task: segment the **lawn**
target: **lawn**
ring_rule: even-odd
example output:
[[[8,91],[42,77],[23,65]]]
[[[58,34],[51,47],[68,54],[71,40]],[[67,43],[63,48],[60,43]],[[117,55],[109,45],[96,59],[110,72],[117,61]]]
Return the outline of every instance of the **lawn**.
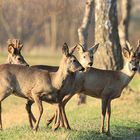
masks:
[[[33,132],[29,127],[27,115],[25,107],[26,100],[13,96],[11,96],[2,102],[2,114],[3,124],[4,130],[0,132],[0,140],[58,140],[94,140],[92,139],[99,140],[110,140],[108,139],[118,140],[122,139],[127,140],[131,140],[140,139],[140,92],[139,94],[140,89],[139,85],[140,81],[140,75],[137,74],[134,78],[130,84],[133,89],[137,91],[137,93],[130,94],[126,93],[122,95],[119,99],[112,101],[111,127],[111,131],[112,135],[109,137],[104,134],[99,134],[100,122],[100,116],[101,108],[100,110],[101,103],[99,99],[88,97],[87,100],[87,104],[82,105],[77,107],[77,97],[75,96],[70,100],[66,108],[67,116],[69,120],[72,130],[68,131],[61,128],[56,131],[55,132],[51,130],[51,125],[47,129],[45,124],[46,120],[52,115],[55,110],[55,107],[49,104],[45,103],[43,104],[44,108],[44,112],[41,121],[39,129],[37,133],[33,133]],[[54,56],[48,53],[48,55],[41,56],[37,55],[25,55],[26,60],[30,64],[43,64],[58,65],[61,55]],[[0,54],[0,63],[3,63],[5,61],[7,54]],[[33,106],[33,111],[35,115],[37,114],[36,105]]]

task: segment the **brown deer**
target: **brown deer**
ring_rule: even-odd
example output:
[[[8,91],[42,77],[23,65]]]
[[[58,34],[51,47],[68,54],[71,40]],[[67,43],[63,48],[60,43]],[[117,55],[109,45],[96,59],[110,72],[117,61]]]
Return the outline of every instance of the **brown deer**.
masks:
[[[23,64],[22,60],[24,60],[25,61],[22,56],[20,52],[23,46],[23,45],[19,39],[9,39],[8,42],[8,52],[10,53],[8,57],[9,58],[11,59],[8,59],[8,63],[12,64]],[[93,55],[96,51],[99,45],[99,44],[94,45],[94,46],[87,50],[86,50],[79,44],[77,47],[78,53],[79,51],[80,60],[82,63],[82,64],[85,68],[86,69],[91,66],[92,66],[94,57],[93,56]],[[29,124],[30,122],[30,127],[33,128],[33,122],[36,122],[36,120],[33,114],[32,115],[31,107],[33,103],[33,101],[29,100],[28,100],[26,105],[26,109],[28,114]],[[57,71],[59,67],[57,66],[40,65],[35,65],[31,66],[31,67],[39,69],[46,70],[50,72],[55,72]],[[16,54],[19,56],[17,57],[21,56],[21,63],[19,63],[18,59],[16,59]],[[25,65],[28,65],[26,62]],[[9,51],[10,50],[12,51]],[[15,53],[12,53],[13,52]]]
[[[85,69],[86,69],[92,66],[94,59],[94,54],[98,48],[99,46],[99,44],[94,45],[94,46],[87,50],[86,50],[79,44],[77,47],[77,49],[79,53],[80,59],[80,63],[82,63],[82,67],[83,65]],[[33,103],[33,102],[29,100],[26,105],[26,109],[28,114],[28,117],[30,124],[31,129],[33,125],[33,122],[36,122],[36,120],[33,114],[32,115],[31,107]],[[32,65],[34,66],[30,66],[34,68],[46,70],[50,72],[55,72],[57,71],[59,67],[55,66],[41,65]],[[50,121],[49,120],[47,125],[52,122]],[[56,124],[56,126],[59,126],[59,124]],[[70,130],[70,127],[66,127],[69,128]],[[55,128],[54,126],[53,129]],[[58,120],[57,122],[59,122]]]
[[[82,45],[79,44],[75,46],[77,46],[78,53],[79,51],[80,62],[85,69],[87,69],[87,68],[92,66],[93,65],[93,61],[94,57],[93,56],[97,49],[98,49],[99,45],[99,43],[97,43],[97,44],[93,46],[87,50],[84,49]],[[59,67],[58,66],[54,66],[42,65],[34,65],[32,66],[31,67],[42,69],[45,70],[52,72],[56,72],[57,71]]]
[[[59,104],[60,101],[61,103],[61,99],[66,93],[68,88],[70,90],[72,87],[73,83],[72,83],[75,78],[75,74],[77,71],[84,70],[84,69],[73,54],[74,51],[76,47],[73,48],[71,52],[70,53],[67,45],[66,42],[63,46],[62,50],[63,52],[63,56],[61,60],[59,68],[57,72],[48,72],[43,70],[39,70],[35,68],[26,67],[21,65],[7,64],[0,65],[0,72],[1,76],[0,85],[0,128],[2,129],[1,107],[1,102],[10,95],[13,94],[20,97],[24,98],[36,103],[39,111],[39,115],[38,115],[36,123],[34,127],[34,131],[38,129],[39,124],[43,111],[42,101],[44,101],[50,103],[54,103]],[[69,84],[71,84],[70,88]]]
[[[100,98],[102,102],[101,122],[101,130],[100,128],[101,133],[104,133],[105,132],[104,128],[104,124],[106,113],[107,115],[107,130],[106,132],[109,136],[110,132],[110,125],[111,105],[111,100],[115,99],[120,97],[123,89],[127,86],[132,79],[138,69],[139,65],[140,57],[140,41],[138,41],[138,45],[136,50],[134,52],[133,49],[127,41],[127,46],[123,48],[122,52],[125,59],[125,64],[122,70],[118,71],[108,70],[104,70],[93,68],[88,69],[86,72],[82,73],[77,73],[79,74],[76,82],[75,89],[71,92],[73,92],[73,95],[72,94],[68,94],[70,95],[64,97],[61,103],[61,110],[64,123],[66,128],[69,127],[68,121],[66,117],[65,110],[65,106],[66,104],[69,100],[77,91],[81,91],[80,92],[95,98]],[[57,116],[54,115],[51,119],[50,119],[48,124],[52,122],[55,117],[56,120]],[[56,114],[58,115],[57,111]]]
[[[23,49],[23,43],[22,45],[19,39],[10,39],[7,41],[8,45],[8,51],[9,55],[8,53],[7,63],[12,64],[18,64],[28,66],[27,62],[25,61],[21,53],[22,47]]]

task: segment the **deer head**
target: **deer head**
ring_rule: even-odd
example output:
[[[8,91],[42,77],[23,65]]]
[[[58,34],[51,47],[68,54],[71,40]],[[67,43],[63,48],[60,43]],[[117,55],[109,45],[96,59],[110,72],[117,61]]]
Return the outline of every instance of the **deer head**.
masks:
[[[98,48],[99,44],[99,43],[95,45],[94,46],[87,50],[84,49],[82,45],[78,44],[77,50],[78,50],[80,58],[80,62],[84,68],[87,68],[92,66],[93,64],[94,58],[94,54]]]
[[[137,71],[138,67],[139,68],[140,54],[140,41],[138,41],[138,43],[135,52],[133,48],[127,40],[126,45],[123,49],[122,52],[124,57],[126,61],[126,63],[128,63],[129,70],[132,71]]]
[[[23,65],[28,66],[27,62],[26,62],[21,54],[21,51],[23,47],[23,44],[21,44],[20,40],[16,39],[10,39],[7,41],[8,45],[8,53],[9,51],[8,59],[8,63],[13,64],[19,64]]]
[[[66,71],[70,73],[70,72],[83,71],[84,69],[77,59],[73,54],[77,46],[73,47],[70,51],[68,46],[65,42],[62,48],[63,56],[64,60],[63,58],[63,64],[66,70]]]

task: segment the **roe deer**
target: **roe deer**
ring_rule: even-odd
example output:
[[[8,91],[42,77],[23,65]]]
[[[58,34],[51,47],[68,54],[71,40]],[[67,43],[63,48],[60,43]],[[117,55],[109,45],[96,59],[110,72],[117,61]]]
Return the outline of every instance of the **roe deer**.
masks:
[[[21,41],[17,39],[9,39],[8,42],[8,50],[10,54],[9,53],[8,59],[8,63],[13,64],[24,64],[22,60],[25,61],[23,58],[20,52],[23,46],[23,44],[21,44]],[[92,65],[93,59],[93,55],[96,51],[99,45],[99,44],[94,45],[94,46],[87,50],[86,50],[79,44],[77,47],[78,53],[79,51],[80,60],[84,66],[86,68],[90,67]],[[31,100],[28,100],[26,105],[26,109],[28,113],[28,117],[31,129],[32,127],[33,129],[33,126],[32,121],[36,122],[36,120],[33,114],[32,115],[31,107],[33,103]],[[39,69],[46,70],[50,72],[55,72],[57,71],[59,67],[57,66],[40,65],[35,65],[31,66],[31,67]],[[26,62],[25,62],[25,65],[29,65]],[[16,59],[20,57],[21,59],[18,60],[18,59]],[[21,61],[22,62],[18,61],[21,60]],[[17,54],[17,57],[16,56]]]
[[[48,102],[51,103],[55,103],[59,104],[60,100],[62,97],[61,93],[65,93],[65,90],[70,87],[68,87],[69,83],[69,79],[74,76],[76,71],[84,70],[84,69],[73,54],[74,51],[76,47],[70,52],[69,51],[67,44],[65,43],[62,48],[63,54],[59,68],[57,72],[53,73],[42,70],[39,70],[34,68],[26,67],[21,65],[7,64],[0,65],[0,73],[1,77],[0,86],[0,128],[2,129],[1,107],[1,102],[7,97],[12,94],[16,94],[15,95],[29,100],[36,103],[39,111],[39,115],[37,119],[36,123],[34,127],[34,131],[38,129],[39,124],[43,111],[42,101]]]
[[[79,53],[80,59],[80,63],[82,63],[82,67],[83,65],[85,69],[86,69],[92,66],[94,57],[93,58],[94,54],[98,48],[99,47],[99,43],[95,45],[94,46],[87,50],[86,50],[79,44],[77,47],[77,49]],[[28,101],[26,104],[26,108],[28,115],[29,122],[30,124],[31,129],[32,127],[32,121],[35,122],[36,122],[36,120],[33,114],[32,115],[31,107],[33,103],[34,102]],[[46,70],[50,72],[55,72],[57,71],[59,67],[55,66],[41,65],[32,65],[34,66],[30,66],[34,68]],[[49,125],[49,120],[48,123]],[[71,127],[66,127],[69,128]],[[56,126],[58,126],[57,124]]]
[[[27,62],[25,61],[21,53],[21,52],[23,45],[24,44],[21,44],[20,40],[16,39],[10,39],[7,41],[8,45],[8,51],[9,55],[8,53],[7,63],[12,64],[18,64],[28,66]]]
[[[72,96],[78,91],[79,91],[83,93],[92,97],[99,98],[102,100],[102,104],[101,123],[101,130],[100,128],[101,133],[105,132],[104,129],[104,123],[106,114],[107,112],[107,133],[109,136],[110,132],[110,125],[111,105],[111,100],[112,100],[121,96],[121,94],[122,90],[126,87],[131,80],[135,74],[139,67],[140,55],[140,41],[138,41],[138,45],[135,51],[135,53],[128,42],[127,45],[127,46],[123,48],[122,52],[126,62],[122,70],[118,71],[108,70],[104,70],[93,68],[88,69],[86,72],[82,73],[77,73],[79,74],[77,79],[75,87],[75,91],[73,91],[73,95],[72,94],[64,97],[61,104],[61,109],[63,113],[63,120],[65,123],[66,124],[65,127],[67,127],[69,126],[68,121],[66,117],[65,110],[65,106],[66,104]],[[54,118],[56,118],[58,117],[54,115],[49,121],[50,124],[52,122]],[[57,111],[56,114],[58,115]]]
[[[87,69],[87,68],[92,66],[93,64],[93,59],[94,59],[93,55],[96,51],[98,49],[99,43],[95,45],[87,50],[84,49],[82,45],[78,44],[80,45],[77,45],[77,49],[79,53],[80,61],[80,62],[85,69]],[[32,65],[34,66],[30,66],[32,67],[45,70],[52,72],[56,72],[57,71],[59,67],[58,66],[54,66],[42,65]]]

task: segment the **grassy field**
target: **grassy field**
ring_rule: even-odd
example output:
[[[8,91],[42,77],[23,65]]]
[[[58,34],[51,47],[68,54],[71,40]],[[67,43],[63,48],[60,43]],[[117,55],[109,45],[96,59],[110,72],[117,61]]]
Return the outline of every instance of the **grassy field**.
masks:
[[[100,122],[100,114],[101,110],[100,108],[101,104],[100,100],[94,98],[88,97],[87,104],[82,105],[78,107],[76,102],[77,100],[76,96],[73,97],[68,104],[66,108],[67,115],[72,129],[71,131],[67,131],[61,128],[54,132],[51,130],[51,126],[47,128],[45,124],[46,120],[52,115],[55,110],[55,107],[44,102],[44,112],[41,120],[40,127],[37,133],[33,133],[33,132],[29,127],[27,115],[25,110],[25,106],[26,100],[13,96],[10,97],[3,101],[2,104],[3,125],[4,129],[0,134],[0,140],[61,140],[101,140],[112,140],[110,139],[117,140],[140,140],[140,92],[139,94],[140,88],[139,84],[140,82],[140,77],[138,73],[130,84],[133,89],[137,91],[137,93],[131,94],[126,93],[122,95],[119,99],[112,101],[111,129],[112,135],[109,137],[104,134],[99,134]],[[56,56],[55,57],[48,53],[46,56],[32,55],[30,57],[25,55],[26,59],[29,64],[44,64],[57,65],[60,59],[60,55]],[[1,54],[0,63],[2,63],[5,61],[7,54]],[[33,109],[33,113],[37,114],[36,106],[34,104]]]

